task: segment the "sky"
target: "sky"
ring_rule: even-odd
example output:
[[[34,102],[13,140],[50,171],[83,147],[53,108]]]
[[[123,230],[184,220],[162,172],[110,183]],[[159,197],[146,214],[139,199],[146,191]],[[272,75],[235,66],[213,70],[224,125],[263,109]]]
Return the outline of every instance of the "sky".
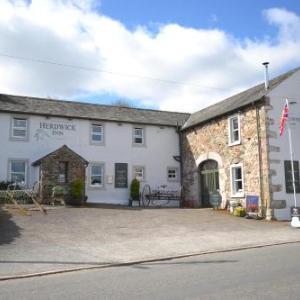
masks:
[[[300,66],[300,5],[298,1],[261,0],[243,1],[229,0],[225,1],[217,0],[204,1],[190,0],[100,0],[0,0],[0,93],[53,98],[97,103],[111,104],[121,101],[134,106],[174,111],[194,112],[250,87],[265,80],[262,62],[269,61],[270,78]]]

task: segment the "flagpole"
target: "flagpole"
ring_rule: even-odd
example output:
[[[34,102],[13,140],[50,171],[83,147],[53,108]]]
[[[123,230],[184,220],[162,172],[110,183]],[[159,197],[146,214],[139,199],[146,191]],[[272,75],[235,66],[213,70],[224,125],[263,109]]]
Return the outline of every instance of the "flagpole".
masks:
[[[291,162],[292,180],[293,189],[294,203],[295,208],[297,205],[296,193],[295,176],[294,169],[293,156],[293,150],[292,139],[291,130],[289,124],[289,120],[287,120],[287,125],[289,141],[289,145],[290,155]],[[289,103],[287,98],[286,101],[287,105],[289,108]]]
[[[289,125],[289,120],[287,119],[286,126],[287,124],[289,142],[289,146],[291,163],[292,179],[293,190],[294,202],[294,208],[292,212],[292,215],[291,226],[295,228],[300,228],[299,212],[297,208],[296,190],[295,177],[294,169],[293,152],[292,138],[291,129]],[[286,101],[287,110],[289,113],[289,103],[287,98]]]

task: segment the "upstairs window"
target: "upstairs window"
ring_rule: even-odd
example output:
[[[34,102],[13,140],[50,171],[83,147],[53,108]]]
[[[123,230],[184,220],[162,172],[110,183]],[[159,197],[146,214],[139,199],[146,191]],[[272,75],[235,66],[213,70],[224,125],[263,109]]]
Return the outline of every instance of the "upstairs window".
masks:
[[[292,168],[291,161],[284,161],[285,178],[286,192],[287,193],[292,193],[294,192],[293,187]],[[295,184],[296,193],[300,193],[299,171],[299,161],[293,161],[294,172]]]
[[[232,196],[236,196],[237,197],[241,196],[241,198],[244,194],[244,190],[243,173],[242,165],[238,164],[240,165],[233,165],[230,167],[231,179],[231,186]]]
[[[104,129],[102,124],[91,124],[91,143],[94,144],[103,144],[104,140]]]
[[[25,118],[13,117],[11,123],[12,121],[11,128],[11,137],[12,139],[23,140],[27,140],[28,136],[28,119]]]
[[[144,133],[144,128],[139,127],[135,127],[133,130],[133,144],[138,145],[144,145],[144,138],[145,140]]]
[[[233,145],[240,144],[240,120],[239,115],[234,115],[236,116],[232,116],[228,119],[229,131],[229,145]]]
[[[90,185],[94,187],[103,187],[104,183],[104,165],[99,163],[94,163],[90,165]]]
[[[9,180],[19,185],[26,185],[27,181],[27,165],[26,161],[20,160],[12,160],[10,161],[9,162]]]

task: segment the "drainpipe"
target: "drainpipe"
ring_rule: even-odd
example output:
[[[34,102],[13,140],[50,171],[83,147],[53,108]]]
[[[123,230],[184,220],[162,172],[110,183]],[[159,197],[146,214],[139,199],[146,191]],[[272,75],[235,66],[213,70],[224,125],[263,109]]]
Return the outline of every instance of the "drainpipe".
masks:
[[[182,200],[183,192],[183,161],[182,140],[182,134],[180,126],[179,126],[177,122],[177,130],[179,141],[179,147],[180,165],[180,176],[181,194],[181,199],[180,208],[182,205],[183,198]]]
[[[261,128],[260,121],[260,116],[258,104],[255,105],[256,115],[256,130],[258,146],[259,167],[259,186],[260,188],[259,212],[258,212],[260,217],[265,217],[264,212],[264,210],[262,209],[264,193],[263,179],[262,176],[262,163],[261,144],[261,139],[260,132]]]

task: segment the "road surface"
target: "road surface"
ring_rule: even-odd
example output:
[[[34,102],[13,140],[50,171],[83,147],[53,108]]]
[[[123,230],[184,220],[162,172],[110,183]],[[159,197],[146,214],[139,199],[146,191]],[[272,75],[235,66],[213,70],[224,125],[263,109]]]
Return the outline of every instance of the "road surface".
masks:
[[[16,299],[130,299],[259,299],[300,299],[300,244],[289,244],[255,249],[197,256],[188,258],[129,266],[77,272],[33,278],[13,280],[0,282],[0,298],[5,300]]]

